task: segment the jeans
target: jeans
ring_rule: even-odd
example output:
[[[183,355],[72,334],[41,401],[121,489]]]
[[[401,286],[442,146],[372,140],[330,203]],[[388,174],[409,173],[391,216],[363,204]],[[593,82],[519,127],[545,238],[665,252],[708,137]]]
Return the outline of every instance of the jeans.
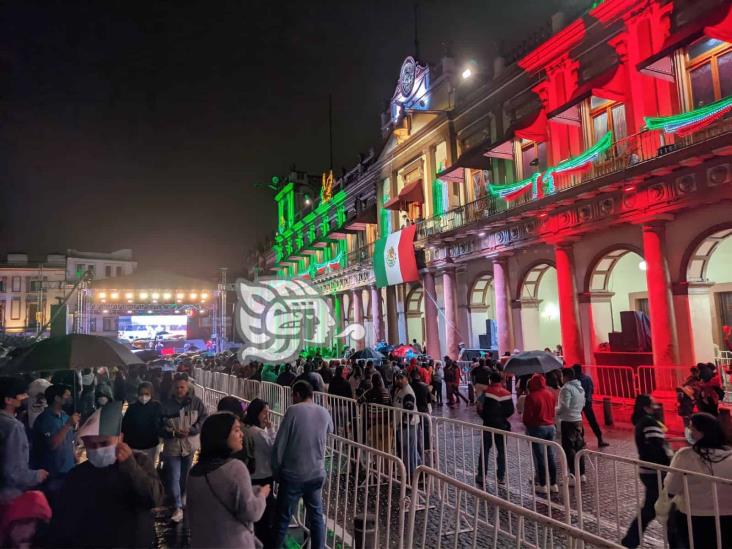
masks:
[[[443,404],[443,382],[434,380],[432,382],[433,394],[435,395],[437,404]]]
[[[659,497],[659,482],[655,473],[645,474],[640,473],[639,477],[645,488],[645,497],[643,505],[640,512],[641,520],[640,528],[637,517],[635,517],[621,543],[624,547],[633,548],[639,547],[643,533],[648,525],[656,517],[655,508],[655,504]],[[660,481],[663,482],[663,477]]]
[[[599,442],[603,440],[603,435],[595,414],[593,407],[591,402],[588,402],[583,409],[583,412],[586,418],[591,429],[595,435]]]
[[[487,468],[489,458],[494,438],[497,452],[497,462],[496,473],[498,480],[503,480],[505,477],[506,464],[505,447],[505,436],[486,431],[482,434],[483,442],[479,458],[478,469],[477,476],[482,477],[484,472]]]
[[[419,438],[418,440],[419,425],[413,425],[407,422],[403,422],[397,428],[396,439],[399,456],[405,464],[406,474],[410,480],[418,465],[421,464],[419,449]]]
[[[581,421],[575,422],[561,421],[560,430],[561,428],[561,445],[566,454],[568,469],[571,474],[575,474],[575,456],[585,446],[584,437],[584,429]],[[584,459],[580,459],[580,468],[579,475],[585,474],[585,464]]]
[[[163,462],[165,486],[166,494],[174,500],[175,508],[179,509],[183,508],[183,501],[185,497],[185,490],[188,473],[191,466],[193,455],[189,454],[188,456],[171,456],[163,455]]]
[[[278,487],[275,532],[276,536],[274,547],[278,548],[282,547],[289,526],[293,511],[301,498],[303,499],[307,513],[307,525],[310,531],[310,549],[323,549],[325,545],[325,525],[322,507],[322,490],[324,479],[316,479],[308,481],[289,481],[285,478],[281,478]]]
[[[534,459],[535,469],[535,481],[541,486],[546,486],[546,473],[548,468],[551,486],[556,484],[556,465],[554,459],[552,446],[535,443],[532,443],[532,451]],[[543,426],[527,427],[527,435],[549,441],[554,441],[556,430],[553,425],[541,425]]]

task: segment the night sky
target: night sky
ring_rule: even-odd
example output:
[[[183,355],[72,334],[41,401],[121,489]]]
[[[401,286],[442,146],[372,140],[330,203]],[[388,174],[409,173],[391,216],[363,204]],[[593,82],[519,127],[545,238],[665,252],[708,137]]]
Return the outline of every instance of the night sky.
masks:
[[[212,276],[219,265],[241,270],[245,251],[275,226],[274,204],[268,191],[253,188],[253,184],[287,172],[291,164],[317,174],[328,168],[327,94],[333,93],[335,170],[356,164],[359,152],[379,144],[379,114],[393,92],[402,58],[414,53],[413,2],[389,1],[256,2],[215,0],[188,2],[179,0],[139,2],[5,0],[0,3],[0,197],[5,210],[0,218],[0,253],[23,251],[36,255],[73,248],[100,252],[132,247],[142,269],[161,268],[198,276]],[[450,42],[457,61],[473,59],[480,65],[490,57],[492,44],[512,43],[541,24],[562,4],[576,4],[574,0],[421,1],[419,9],[421,59],[438,62],[445,42]]]

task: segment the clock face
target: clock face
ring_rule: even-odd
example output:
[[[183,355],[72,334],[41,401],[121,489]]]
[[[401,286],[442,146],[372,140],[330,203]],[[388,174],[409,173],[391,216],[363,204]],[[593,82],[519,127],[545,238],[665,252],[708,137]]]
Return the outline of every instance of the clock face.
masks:
[[[416,64],[415,60],[411,57],[407,57],[403,63],[400,73],[400,88],[401,94],[405,97],[409,97],[413,90],[415,80]]]

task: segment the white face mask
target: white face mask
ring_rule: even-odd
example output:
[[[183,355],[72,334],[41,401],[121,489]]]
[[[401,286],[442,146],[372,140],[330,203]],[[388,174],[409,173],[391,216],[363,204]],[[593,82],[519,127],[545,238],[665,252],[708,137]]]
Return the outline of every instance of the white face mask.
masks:
[[[109,401],[108,397],[104,396],[100,396],[97,400],[97,404],[100,406],[105,406]]]
[[[108,467],[116,462],[116,446],[112,445],[94,449],[87,449],[87,458],[94,467],[101,468]]]
[[[690,427],[687,426],[684,432],[686,440],[689,444],[693,446],[696,442],[696,441],[692,432],[690,428]]]
[[[138,397],[138,401],[143,404],[147,404],[151,399],[151,396],[149,395],[142,395]]]

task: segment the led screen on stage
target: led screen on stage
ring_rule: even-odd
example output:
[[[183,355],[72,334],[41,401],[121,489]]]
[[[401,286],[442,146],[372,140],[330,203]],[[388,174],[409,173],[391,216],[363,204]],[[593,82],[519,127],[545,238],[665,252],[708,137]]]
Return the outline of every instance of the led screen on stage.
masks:
[[[159,339],[170,339],[178,337],[185,339],[187,336],[187,315],[132,315],[130,316],[119,316],[118,337],[128,340],[143,339],[151,339],[160,334]]]

